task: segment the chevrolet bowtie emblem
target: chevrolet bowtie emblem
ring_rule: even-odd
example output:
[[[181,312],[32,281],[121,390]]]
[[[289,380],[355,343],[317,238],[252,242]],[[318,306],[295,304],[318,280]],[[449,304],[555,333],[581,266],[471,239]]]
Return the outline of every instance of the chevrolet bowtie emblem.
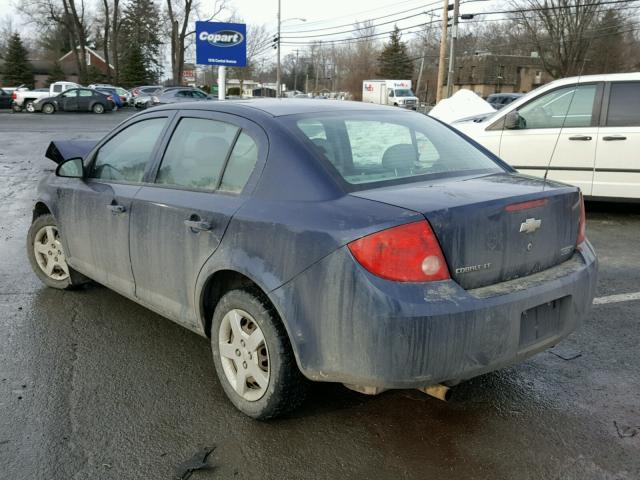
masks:
[[[542,220],[533,218],[527,218],[520,226],[520,233],[533,233],[541,227]]]

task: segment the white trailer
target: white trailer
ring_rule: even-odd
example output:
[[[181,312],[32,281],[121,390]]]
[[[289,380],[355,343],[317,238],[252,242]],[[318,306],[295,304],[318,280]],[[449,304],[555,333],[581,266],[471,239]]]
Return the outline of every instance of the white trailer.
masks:
[[[418,99],[411,90],[411,80],[363,80],[362,102],[396,106],[406,108],[416,109],[418,104]]]

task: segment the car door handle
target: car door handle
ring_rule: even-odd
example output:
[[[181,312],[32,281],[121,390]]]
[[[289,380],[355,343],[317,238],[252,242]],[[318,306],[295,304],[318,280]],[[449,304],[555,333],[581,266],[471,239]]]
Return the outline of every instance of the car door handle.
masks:
[[[588,141],[592,140],[592,137],[590,136],[585,136],[582,135],[578,136],[574,136],[569,138],[569,140],[576,141]]]
[[[116,205],[111,204],[106,207],[111,211],[113,215],[121,214],[125,212],[126,212],[126,208],[122,205],[120,205],[114,204]]]
[[[184,222],[185,226],[193,231],[208,231],[212,229],[212,224],[208,222],[200,220],[185,220]]]
[[[603,141],[622,141],[627,139],[627,137],[620,135],[616,135],[612,136],[605,136],[603,137]]]

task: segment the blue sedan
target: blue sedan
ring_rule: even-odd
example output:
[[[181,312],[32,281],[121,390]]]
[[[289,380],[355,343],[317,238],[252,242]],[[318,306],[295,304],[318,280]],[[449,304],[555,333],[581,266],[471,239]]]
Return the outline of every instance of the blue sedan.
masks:
[[[524,359],[552,345],[573,331],[589,310],[596,284],[597,259],[585,235],[584,203],[578,188],[521,175],[483,148],[430,117],[389,107],[350,102],[267,99],[229,102],[199,102],[161,106],[129,118],[99,142],[71,141],[52,142],[46,155],[60,165],[40,183],[26,246],[35,274],[48,286],[68,290],[92,279],[210,339],[214,363],[222,387],[235,407],[253,418],[270,418],[289,411],[302,403],[310,381],[339,382],[366,394],[394,388],[418,388],[443,396],[448,386]]]

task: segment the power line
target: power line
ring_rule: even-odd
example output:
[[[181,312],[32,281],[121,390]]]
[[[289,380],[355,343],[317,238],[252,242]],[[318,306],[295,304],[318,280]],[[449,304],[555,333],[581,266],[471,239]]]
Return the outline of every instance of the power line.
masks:
[[[380,36],[389,34],[393,32],[393,31],[380,32],[353,38],[344,38],[326,41],[320,39],[311,41],[284,41],[283,44],[290,45],[309,45],[319,43],[334,45],[355,43]],[[524,9],[508,10],[492,12],[486,12],[474,14],[474,17],[480,15],[492,15],[510,13],[524,13],[538,11],[554,10],[560,8],[572,8],[575,6],[561,6],[559,7],[547,7]],[[640,0],[610,0],[605,2],[582,4],[581,7],[590,6],[598,6],[614,4],[632,3],[640,1]],[[414,28],[423,27],[434,23],[438,23],[440,20],[423,23],[409,26],[398,29],[407,34],[417,33],[421,30],[409,32],[404,31]],[[352,33],[361,29],[355,29],[350,31],[340,32],[343,33]],[[499,21],[497,20],[485,19],[492,21]],[[299,38],[297,37],[287,37],[290,38]],[[471,24],[476,22],[467,22]]]

